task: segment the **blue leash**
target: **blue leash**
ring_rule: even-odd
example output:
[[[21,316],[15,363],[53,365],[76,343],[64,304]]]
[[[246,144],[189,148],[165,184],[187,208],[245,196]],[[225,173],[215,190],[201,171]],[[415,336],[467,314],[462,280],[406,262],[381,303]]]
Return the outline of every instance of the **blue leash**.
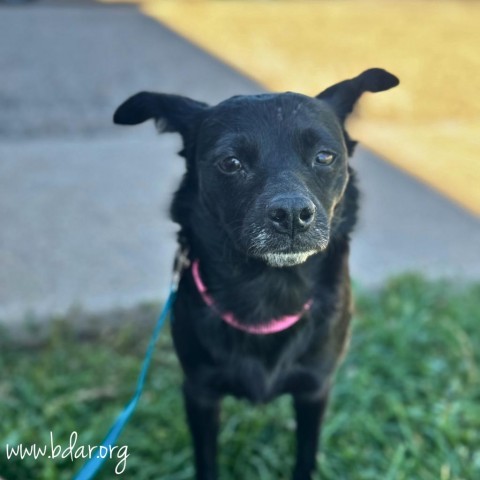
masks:
[[[146,377],[150,364],[155,344],[168,314],[171,309],[176,291],[172,288],[168,298],[160,314],[149,344],[139,377],[138,377],[136,390],[132,398],[113,424],[101,445],[108,449],[115,444],[119,436],[135,409],[142,393],[144,386]],[[107,458],[106,454],[104,457],[97,455],[88,460],[74,478],[74,480],[92,480]]]
[[[119,415],[101,444],[108,449],[114,445],[120,434],[134,411],[141,396],[150,364],[154,348],[167,316],[171,309],[175,298],[177,286],[183,269],[188,265],[187,252],[179,250],[176,255],[171,290],[158,319],[145,356],[140,374],[137,381],[137,385],[135,393],[130,401]],[[78,473],[74,476],[73,480],[92,480],[107,458],[106,454],[104,457],[96,455],[86,462]]]

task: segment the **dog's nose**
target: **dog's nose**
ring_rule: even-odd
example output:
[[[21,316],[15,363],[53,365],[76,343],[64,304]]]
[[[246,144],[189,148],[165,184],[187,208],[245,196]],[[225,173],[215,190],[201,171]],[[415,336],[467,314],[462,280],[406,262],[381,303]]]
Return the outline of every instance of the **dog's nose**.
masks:
[[[316,209],[314,203],[306,197],[300,196],[277,196],[272,200],[267,209],[267,217],[276,230],[282,233],[294,234],[307,230],[314,221]]]

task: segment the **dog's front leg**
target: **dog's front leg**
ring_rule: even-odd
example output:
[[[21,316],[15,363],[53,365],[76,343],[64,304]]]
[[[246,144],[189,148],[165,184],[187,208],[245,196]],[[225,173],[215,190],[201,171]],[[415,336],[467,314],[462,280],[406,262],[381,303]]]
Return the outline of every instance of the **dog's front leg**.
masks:
[[[219,400],[215,401],[207,401],[197,398],[184,387],[184,396],[187,419],[193,442],[197,480],[217,480],[217,465],[216,461],[217,453],[217,440],[219,425],[219,418],[220,404]]]
[[[296,462],[293,474],[293,480],[311,480],[316,464],[316,455],[318,447],[322,420],[327,404],[328,394],[316,399],[306,399],[299,396],[294,396],[294,405],[297,425],[296,432],[297,451],[296,458]]]

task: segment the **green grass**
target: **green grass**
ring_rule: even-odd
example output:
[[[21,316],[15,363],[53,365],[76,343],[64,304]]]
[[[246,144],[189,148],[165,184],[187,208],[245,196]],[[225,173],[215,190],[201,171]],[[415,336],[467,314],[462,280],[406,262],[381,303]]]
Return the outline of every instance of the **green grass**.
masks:
[[[461,287],[446,283],[433,283],[411,276],[396,279],[378,293],[357,293],[357,311],[349,354],[338,374],[322,437],[319,478],[333,480],[474,480],[480,478],[480,284]],[[156,307],[144,307],[141,315],[130,313],[131,321],[122,322],[123,326],[90,338],[80,338],[71,329],[69,321],[56,321],[46,340],[37,346],[20,347],[3,339],[0,349],[0,476],[7,480],[27,479],[54,480],[70,479],[81,463],[65,459],[31,458],[6,460],[5,444],[49,444],[52,430],[55,443],[67,447],[71,432],[78,431],[77,445],[98,445],[115,417],[132,394],[152,323],[136,319],[156,317]],[[189,439],[183,418],[179,369],[166,331],[156,351],[146,389],[138,408],[119,440],[119,445],[129,445],[124,478],[140,480],[165,478],[171,480],[190,479],[193,473]],[[284,397],[267,406],[257,407],[226,398],[222,415],[220,467],[222,480],[288,480],[293,458],[293,421],[289,397]],[[109,461],[98,479],[116,478],[114,471],[116,461]]]

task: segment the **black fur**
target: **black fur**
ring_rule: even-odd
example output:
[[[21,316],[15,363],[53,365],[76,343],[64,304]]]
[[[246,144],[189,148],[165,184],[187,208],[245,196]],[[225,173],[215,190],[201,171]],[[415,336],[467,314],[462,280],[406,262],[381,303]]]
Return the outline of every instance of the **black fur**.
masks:
[[[199,259],[201,274],[216,305],[216,311],[205,304],[198,292],[189,269],[183,273],[174,308],[173,336],[176,350],[185,374],[184,392],[187,417],[194,442],[197,480],[216,480],[216,443],[220,400],[225,395],[235,395],[255,403],[266,402],[281,394],[293,395],[297,422],[297,458],[293,475],[294,480],[309,480],[313,472],[321,424],[333,375],[347,343],[351,311],[351,301],[348,264],[350,234],[356,222],[358,198],[354,172],[347,163],[355,145],[344,130],[344,121],[363,92],[387,90],[398,84],[397,78],[382,69],[371,69],[354,78],[332,86],[314,98],[292,93],[233,97],[213,107],[179,96],[143,92],[132,97],[119,107],[114,116],[115,123],[132,125],[153,118],[164,131],[175,131],[182,134],[187,170],[171,206],[172,219],[180,225],[179,240],[188,246],[190,260]],[[297,324],[284,331],[267,335],[250,334],[230,327],[215,311],[231,312],[246,325],[261,324],[278,317],[299,312],[309,299],[313,300],[312,307]]]

